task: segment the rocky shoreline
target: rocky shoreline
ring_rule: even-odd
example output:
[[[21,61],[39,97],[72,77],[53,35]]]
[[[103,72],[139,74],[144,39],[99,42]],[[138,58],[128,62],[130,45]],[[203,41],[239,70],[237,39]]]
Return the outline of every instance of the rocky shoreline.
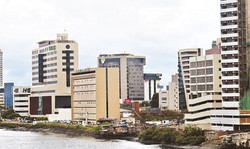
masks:
[[[24,131],[39,132],[49,134],[47,133],[52,133],[63,134],[72,137],[80,137],[82,136],[93,137],[97,139],[104,139],[109,140],[116,139],[132,141],[138,141],[138,138],[135,136],[123,134],[120,135],[102,134],[100,129],[96,127],[85,127],[88,128],[93,128],[89,131],[82,128],[86,128],[83,126],[76,126],[76,125],[73,127],[69,125],[65,124],[58,124],[60,125],[55,124],[47,125],[46,123],[41,126],[34,125],[30,123],[22,123],[4,122],[0,122],[0,129],[5,129],[15,131]],[[40,123],[37,125],[41,125]]]
[[[80,136],[89,137],[93,137],[97,139],[113,140],[114,139],[125,140],[130,141],[141,142],[139,143],[150,145],[157,144],[163,149],[189,149],[193,148],[197,149],[201,148],[206,149],[219,149],[220,147],[210,144],[206,144],[199,146],[180,146],[172,144],[171,145],[163,144],[159,144],[158,142],[150,141],[146,140],[148,141],[139,140],[137,136],[127,135],[126,134],[120,135],[110,135],[112,134],[106,135],[101,135],[101,131],[99,128],[95,127],[89,127],[90,130],[86,130],[84,126],[75,126],[73,127],[69,125],[65,124],[59,124],[61,125],[55,124],[45,124],[47,123],[42,124],[38,123],[39,124],[34,125],[30,123],[22,123],[4,122],[0,122],[0,129],[5,129],[15,131],[27,131],[43,133],[45,134],[54,133],[66,135],[72,137],[82,137]]]

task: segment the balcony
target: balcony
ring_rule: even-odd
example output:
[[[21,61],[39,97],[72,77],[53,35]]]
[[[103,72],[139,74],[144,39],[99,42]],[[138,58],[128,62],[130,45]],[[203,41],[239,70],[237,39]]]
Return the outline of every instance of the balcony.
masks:
[[[222,88],[239,88],[239,84],[224,84],[223,83]]]
[[[221,46],[237,46],[238,44],[238,42],[225,42],[221,43]]]
[[[226,4],[233,3],[237,3],[237,0],[224,0],[226,1],[221,1],[220,4]]]
[[[236,8],[232,8],[222,9],[220,11],[221,13],[230,12],[237,11],[237,6]]]
[[[239,76],[222,76],[222,80],[238,80],[239,78]]]
[[[229,67],[227,68],[221,68],[222,73],[223,72],[228,71],[239,71],[239,67]]]
[[[238,50],[231,50],[227,51],[221,51],[221,55],[230,54],[238,54]]]
[[[238,18],[238,16],[232,16],[230,17],[225,17],[221,18],[221,21],[226,21],[233,20],[237,20]]]
[[[234,37],[238,37],[238,33],[230,33],[228,34],[222,34],[221,37],[222,38]]]
[[[240,61],[237,59],[223,59],[222,58],[221,63],[236,63]]]
[[[239,97],[240,96],[239,93],[222,93],[222,97]],[[228,103],[230,103],[229,101]],[[238,102],[237,101],[237,103],[238,103]]]

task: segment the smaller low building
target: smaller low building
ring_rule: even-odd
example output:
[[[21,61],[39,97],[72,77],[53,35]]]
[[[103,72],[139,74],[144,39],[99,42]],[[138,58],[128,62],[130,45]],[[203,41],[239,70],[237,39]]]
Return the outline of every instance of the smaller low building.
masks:
[[[172,75],[172,80],[167,87],[167,90],[163,91],[165,90],[159,92],[159,108],[163,109],[162,110],[166,109],[170,110],[179,111],[179,99],[178,82],[178,74],[174,74],[176,75]]]
[[[62,121],[67,121],[67,122],[71,121],[71,109],[69,108],[59,108],[58,110],[58,114],[48,114],[47,117],[48,115],[48,120],[49,122]]]
[[[160,88],[160,82],[162,74],[158,73],[145,73],[144,76],[144,100],[146,101],[150,101],[155,93],[158,93],[160,89],[159,86]]]
[[[13,89],[13,108],[15,112],[22,116],[28,116],[29,110],[29,97],[31,93],[31,87],[29,86],[14,86]]]

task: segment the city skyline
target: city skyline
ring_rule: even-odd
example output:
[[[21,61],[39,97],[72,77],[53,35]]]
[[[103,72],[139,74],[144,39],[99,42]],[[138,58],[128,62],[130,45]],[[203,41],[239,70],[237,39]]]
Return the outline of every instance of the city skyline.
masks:
[[[168,2],[160,0],[156,1],[147,0],[119,1],[110,0],[105,2],[96,0],[92,1],[77,1],[73,3],[66,1],[60,1],[60,4],[55,1],[47,1],[37,0],[32,2],[25,0],[21,2],[16,0],[9,1],[0,1],[1,9],[0,19],[6,23],[0,24],[1,32],[0,36],[1,42],[1,48],[4,54],[4,82],[15,82],[16,85],[31,85],[31,51],[37,47],[37,41],[45,39],[54,39],[56,33],[60,33],[66,30],[69,34],[69,38],[76,40],[79,44],[79,68],[96,67],[96,59],[99,54],[106,53],[114,54],[124,52],[139,55],[146,56],[147,60],[145,68],[145,73],[161,73],[163,74],[161,83],[165,85],[170,81],[171,75],[177,72],[177,50],[184,48],[188,48],[199,47],[204,49],[209,49],[213,40],[220,37],[219,12],[219,1],[215,0],[207,1],[195,0],[189,1],[181,0],[172,2]]]

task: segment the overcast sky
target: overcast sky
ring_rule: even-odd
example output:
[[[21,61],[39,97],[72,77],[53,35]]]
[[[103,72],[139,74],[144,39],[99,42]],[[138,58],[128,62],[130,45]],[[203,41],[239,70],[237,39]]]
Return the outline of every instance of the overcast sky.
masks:
[[[163,73],[162,84],[166,85],[170,80],[171,74],[177,73],[177,49],[199,47],[205,49],[210,49],[212,40],[220,37],[220,25],[219,0],[0,0],[0,48],[4,53],[4,82],[13,82],[17,85],[31,85],[31,58],[32,50],[38,47],[37,42],[46,39],[55,39],[57,33],[62,33],[65,29],[69,34],[69,38],[78,42],[79,46],[79,68],[93,67],[97,67],[97,55],[105,53],[121,53],[125,52],[137,55],[146,56],[146,61],[145,72],[150,73]]]

